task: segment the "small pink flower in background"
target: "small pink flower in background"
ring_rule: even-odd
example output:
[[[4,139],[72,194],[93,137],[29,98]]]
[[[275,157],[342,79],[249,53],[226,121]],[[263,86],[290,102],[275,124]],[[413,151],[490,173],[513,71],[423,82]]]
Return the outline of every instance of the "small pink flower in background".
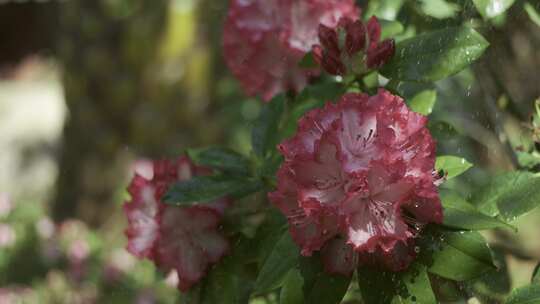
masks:
[[[267,101],[277,94],[290,90],[299,91],[305,87],[310,77],[318,74],[318,70],[309,70],[298,67],[299,63],[305,54],[311,50],[312,46],[318,43],[317,26],[323,24],[331,28],[336,26],[340,18],[344,16],[354,20],[358,18],[360,11],[355,5],[353,0],[231,0],[227,18],[224,26],[223,39],[223,49],[226,62],[232,72],[239,80],[248,95],[259,95]]]
[[[270,193],[268,198],[288,217],[290,230],[303,255],[310,255],[314,251],[321,251],[323,261],[328,272],[350,275],[358,263],[373,263],[394,271],[404,270],[414,258],[414,239],[421,224],[442,222],[442,209],[433,175],[435,159],[435,143],[426,127],[427,118],[408,109],[402,99],[381,89],[377,95],[371,97],[364,94],[346,94],[336,103],[328,103],[324,108],[312,110],[300,119],[297,134],[292,138],[280,144],[279,148],[285,159],[277,174],[278,180],[277,191]]]
[[[2,248],[6,248],[11,247],[15,244],[16,240],[16,233],[15,231],[10,225],[6,224],[0,224],[0,249]]]
[[[40,219],[35,223],[35,228],[37,233],[41,238],[45,239],[49,239],[53,237],[55,232],[56,228],[53,221],[48,217],[44,217]]]
[[[9,215],[13,208],[13,205],[9,196],[7,193],[0,193],[0,218],[6,217]]]
[[[208,204],[189,207],[178,207],[166,205],[160,201],[170,185],[177,181],[187,180],[196,175],[207,174],[209,170],[194,166],[186,156],[175,160],[154,161],[153,166],[153,176],[149,179],[136,174],[133,179],[128,189],[132,200],[124,205],[124,210],[127,216],[129,224],[126,233],[128,240],[127,250],[135,256],[152,260],[165,274],[176,269],[179,278],[178,285],[179,290],[185,291],[202,279],[210,266],[220,260],[229,251],[229,244],[226,238],[219,231],[220,220],[224,210],[230,203],[224,198]]]
[[[334,75],[339,75],[343,76],[350,73],[362,75],[371,70],[379,68],[383,65],[393,56],[395,49],[394,41],[390,38],[380,42],[381,32],[381,27],[376,17],[374,16],[365,24],[360,20],[354,20],[344,17],[340,19],[339,26],[335,29],[329,28],[323,24],[319,25],[318,35],[321,45],[318,44],[313,46],[313,54],[315,59],[327,73]],[[339,39],[341,32],[346,39]]]

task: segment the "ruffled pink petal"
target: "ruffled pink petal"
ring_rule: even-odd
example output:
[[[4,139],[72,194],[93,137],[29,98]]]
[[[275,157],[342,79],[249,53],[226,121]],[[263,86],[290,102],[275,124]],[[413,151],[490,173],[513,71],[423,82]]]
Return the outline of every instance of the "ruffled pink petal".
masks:
[[[132,201],[127,203],[123,206],[128,222],[128,227],[125,231],[128,241],[127,250],[134,255],[140,258],[151,257],[153,253],[153,246],[158,237],[158,224],[156,219],[159,207],[157,202],[154,196],[155,190],[151,185],[143,184],[141,178],[136,176],[130,186],[129,191],[133,197]]]
[[[219,221],[219,215],[213,210],[201,207],[191,207],[185,208],[169,207],[165,207],[161,218],[160,233],[160,237],[156,252],[157,256],[156,263],[163,268],[173,268],[177,270],[179,278],[182,282],[179,287],[186,288],[199,281],[205,274],[210,265],[216,262],[227,253],[229,249],[227,240],[217,232]]]
[[[433,174],[435,157],[435,143],[426,127],[426,118],[409,110],[402,99],[381,89],[375,96],[350,93],[345,95],[335,104],[327,104],[324,109],[316,109],[307,113],[300,119],[297,134],[292,138],[280,144],[279,148],[285,159],[277,174],[278,182],[277,190],[269,195],[270,200],[287,216],[291,233],[295,242],[302,248],[302,254],[308,255],[317,250],[323,250],[323,258],[328,272],[348,274],[349,270],[346,257],[354,258],[353,250],[363,262],[369,261],[395,271],[405,269],[414,257],[410,250],[415,238],[425,223],[440,223],[442,219],[442,209],[436,186],[437,180]],[[338,245],[336,238],[347,241],[347,246]]]

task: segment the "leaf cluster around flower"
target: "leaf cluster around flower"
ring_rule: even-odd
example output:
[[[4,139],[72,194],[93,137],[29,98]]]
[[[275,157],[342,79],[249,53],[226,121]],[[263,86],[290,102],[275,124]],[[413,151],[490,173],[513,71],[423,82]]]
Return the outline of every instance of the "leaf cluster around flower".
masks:
[[[363,75],[370,71],[378,68],[385,64],[393,55],[395,50],[394,39],[388,39],[380,42],[381,32],[381,27],[376,17],[372,16],[365,26],[361,20],[354,20],[344,17],[340,19],[338,27],[334,29],[328,27],[323,24],[319,24],[318,34],[321,45],[318,44],[313,46],[312,51],[314,58],[322,67],[326,72],[332,75],[339,75],[344,76],[350,74]]]
[[[130,184],[128,189],[132,200],[123,206],[128,219],[128,227],[125,232],[128,239],[127,250],[139,258],[147,258],[153,261],[164,272],[176,271],[179,277],[178,288],[183,291],[187,290],[194,284],[201,280],[211,265],[218,262],[229,250],[229,244],[227,240],[219,230],[221,216],[230,203],[227,199],[221,199],[203,206],[177,207],[164,204],[161,199],[170,185],[178,181],[188,180],[195,175],[205,175],[209,173],[208,169],[196,166],[186,157],[181,157],[176,160],[162,160],[153,162],[153,175],[150,179],[136,174]]]
[[[297,134],[292,138],[280,144],[279,148],[285,159],[277,174],[278,178],[277,191],[270,193],[268,198],[288,217],[290,230],[295,241],[301,247],[303,255],[310,255],[314,251],[321,251],[326,270],[330,272],[350,275],[359,263],[374,263],[394,271],[404,270],[414,258],[414,238],[424,223],[442,223],[442,209],[435,183],[437,179],[434,173],[435,155],[435,143],[426,127],[427,118],[409,110],[402,99],[381,89],[376,96],[352,93],[346,94],[336,103],[329,103],[323,108],[310,111],[300,120]]]

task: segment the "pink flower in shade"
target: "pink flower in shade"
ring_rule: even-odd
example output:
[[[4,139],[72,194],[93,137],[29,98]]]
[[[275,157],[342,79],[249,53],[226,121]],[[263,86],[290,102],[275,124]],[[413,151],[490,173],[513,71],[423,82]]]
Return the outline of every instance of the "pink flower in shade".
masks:
[[[401,98],[381,89],[376,96],[352,93],[344,95],[337,103],[327,103],[324,108],[312,110],[300,119],[297,134],[292,138],[281,143],[278,147],[285,159],[277,173],[278,183],[277,190],[269,194],[269,198],[288,218],[290,232],[304,255],[311,255],[313,251],[320,251],[327,272],[350,275],[357,264],[377,264],[393,271],[404,270],[415,257],[414,238],[424,223],[442,223],[442,209],[435,183],[437,182],[434,172],[435,152],[435,143],[426,127],[427,118],[409,110]]]
[[[323,24],[331,28],[335,27],[342,16],[357,20],[360,11],[351,0],[231,0],[223,34],[223,49],[226,62],[232,72],[240,81],[246,93],[250,95],[259,95],[265,100],[269,100],[277,94],[289,90],[299,91],[305,87],[310,76],[318,75],[318,70],[300,68],[298,64],[305,54],[310,51],[312,46],[318,43],[317,26]]]
[[[336,29],[330,28],[323,24],[320,24],[318,30],[319,39],[321,44],[314,45],[312,49],[315,60],[319,63],[326,72],[333,75],[345,75],[349,73],[364,74],[369,71],[381,67],[393,56],[395,49],[394,41],[390,38],[380,42],[381,32],[381,27],[376,17],[372,16],[365,26],[361,20],[353,20],[344,16],[339,20],[339,25]],[[341,32],[344,37],[343,41],[340,41]]]
[[[147,258],[155,262],[158,267],[166,273],[176,269],[179,276],[178,286],[180,290],[185,291],[202,279],[210,265],[218,262],[229,250],[228,240],[219,232],[220,219],[229,202],[225,199],[221,199],[209,204],[186,207],[178,207],[167,205],[161,202],[162,197],[172,183],[189,179],[195,175],[208,174],[209,170],[194,166],[187,157],[182,157],[174,161],[165,160],[153,162],[153,178],[146,179],[136,173],[128,189],[132,199],[123,206],[128,219],[128,226],[126,233],[128,240],[127,250],[139,258]]]

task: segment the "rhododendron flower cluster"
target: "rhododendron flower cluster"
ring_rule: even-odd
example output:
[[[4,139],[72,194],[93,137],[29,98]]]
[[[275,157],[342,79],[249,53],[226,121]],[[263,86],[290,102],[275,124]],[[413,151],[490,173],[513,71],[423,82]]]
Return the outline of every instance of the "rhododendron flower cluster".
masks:
[[[194,166],[186,156],[173,161],[165,160],[153,161],[153,176],[149,179],[136,174],[133,179],[128,189],[132,200],[124,205],[124,210],[127,216],[129,225],[126,231],[128,241],[127,250],[139,258],[147,258],[153,261],[163,272],[177,271],[179,279],[178,286],[180,290],[185,291],[202,279],[210,265],[219,261],[229,250],[229,244],[226,238],[219,232],[219,224],[224,210],[229,204],[227,200],[223,199],[207,204],[188,207],[177,207],[164,204],[161,200],[170,185],[177,181],[189,180],[193,175],[208,174],[208,169]]]
[[[341,18],[337,29],[329,28],[323,24],[319,25],[318,33],[321,44],[313,46],[313,54],[315,59],[323,68],[328,73],[334,75],[345,75],[350,73],[359,74],[364,74],[370,70],[377,69],[388,61],[394,55],[395,47],[393,39],[387,39],[381,42],[381,27],[376,17],[372,16],[365,26],[361,20],[353,20],[346,17]]]
[[[346,94],[336,104],[328,102],[324,108],[312,110],[299,120],[298,131],[294,137],[281,143],[278,147],[285,159],[277,173],[278,181],[277,190],[269,194],[269,198],[288,218],[290,231],[294,240],[300,247],[302,255],[311,255],[313,251],[320,251],[327,272],[350,275],[358,263],[377,264],[394,271],[404,270],[414,258],[414,238],[425,223],[442,223],[442,209],[435,183],[437,178],[434,172],[435,152],[435,143],[426,127],[427,118],[409,110],[401,98],[381,89],[376,96],[353,93]]]
[[[317,26],[322,24],[330,28],[335,27],[341,17],[347,17],[354,21],[358,18],[359,10],[352,0],[231,0],[223,35],[223,49],[226,62],[232,72],[240,81],[247,94],[252,95],[259,95],[267,101],[277,94],[289,90],[299,91],[306,86],[309,77],[318,74],[317,70],[299,68],[299,63],[305,54],[311,50],[312,46],[318,43]]]

